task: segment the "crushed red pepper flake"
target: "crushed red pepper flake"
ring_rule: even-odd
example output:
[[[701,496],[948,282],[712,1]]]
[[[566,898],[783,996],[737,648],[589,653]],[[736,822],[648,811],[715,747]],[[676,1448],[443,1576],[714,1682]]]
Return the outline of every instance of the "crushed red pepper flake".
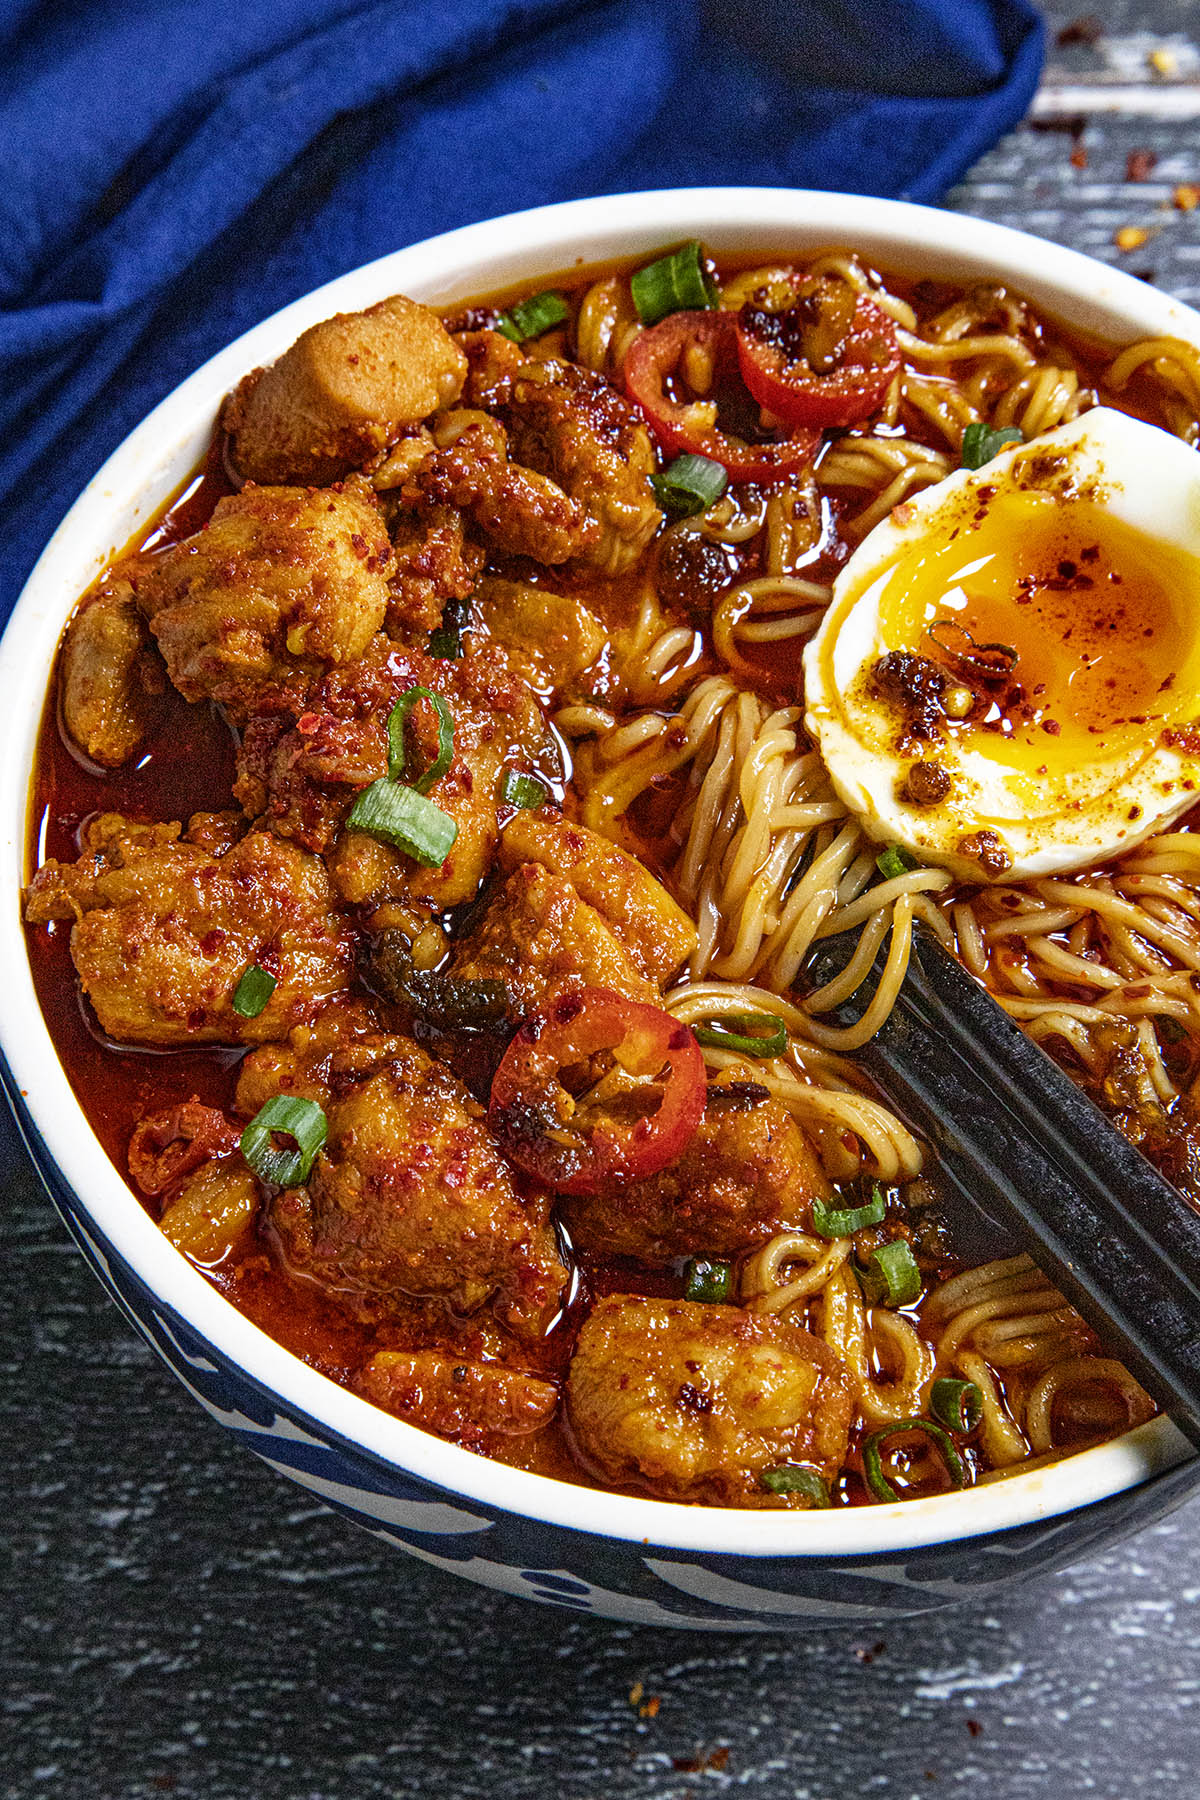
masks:
[[[1063,48],[1075,45],[1095,46],[1103,34],[1103,25],[1096,14],[1084,14],[1070,21],[1056,33],[1056,45]]]
[[[1157,165],[1157,154],[1149,149],[1138,149],[1130,152],[1127,158],[1125,178],[1129,182],[1143,182],[1147,180]]]

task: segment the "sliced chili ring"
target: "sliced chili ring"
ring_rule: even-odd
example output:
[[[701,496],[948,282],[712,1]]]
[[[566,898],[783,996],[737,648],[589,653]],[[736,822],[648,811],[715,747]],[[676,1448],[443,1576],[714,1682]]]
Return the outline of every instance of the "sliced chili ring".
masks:
[[[598,1193],[615,1182],[632,1181],[655,1174],[679,1157],[699,1125],[707,1096],[704,1057],[692,1031],[661,1008],[631,1000],[606,988],[583,988],[561,996],[526,1019],[510,1043],[492,1081],[488,1124],[510,1160],[554,1192],[577,1195]]]
[[[794,303],[775,311],[750,300],[736,316],[736,342],[739,365],[745,385],[760,404],[795,427],[844,428],[863,421],[880,406],[902,362],[893,322],[877,303],[840,283],[796,277]],[[825,367],[813,367],[817,334],[822,333]]]
[[[677,374],[688,350],[710,355],[717,376],[742,383],[738,372],[735,321],[731,313],[714,311],[685,311],[672,314],[660,323],[637,334],[625,356],[624,375],[626,391],[643,412],[666,455],[693,454],[719,464],[733,481],[767,481],[811,465],[820,441],[819,432],[795,430],[779,441],[753,443],[719,428],[711,418],[711,405],[705,400],[683,402],[667,392],[667,383]]]

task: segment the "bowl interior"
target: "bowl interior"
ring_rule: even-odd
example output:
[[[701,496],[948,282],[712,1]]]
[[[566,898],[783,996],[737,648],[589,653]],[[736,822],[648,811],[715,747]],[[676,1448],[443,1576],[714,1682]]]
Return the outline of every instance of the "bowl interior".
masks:
[[[448,305],[523,281],[700,237],[718,252],[797,252],[847,244],[886,268],[960,280],[1003,280],[1055,318],[1115,343],[1165,333],[1200,343],[1200,316],[1125,274],[1004,227],[896,202],[770,189],[692,189],[573,202],[472,226],[406,249],[338,278],[263,322],[216,356],[155,409],[90,482],[44,551],[0,644],[0,681],[9,701],[0,720],[0,817],[8,892],[24,882],[31,764],[49,673],[64,621],[80,593],[191,473],[206,450],[218,404],[245,371],[274,359],[310,324],[401,291],[436,305]],[[147,1285],[215,1348],[322,1431],[466,1498],[552,1523],[665,1547],[751,1555],[870,1554],[989,1533],[1057,1515],[1136,1485],[1188,1456],[1190,1448],[1166,1418],[1054,1465],[939,1498],[826,1513],[750,1512],[674,1505],[579,1488],[488,1461],[386,1415],[317,1374],[252,1325],[170,1246],[111,1166],[68,1087],[34,993],[17,907],[8,908],[0,925],[7,986],[0,1045],[46,1148],[96,1228]]]

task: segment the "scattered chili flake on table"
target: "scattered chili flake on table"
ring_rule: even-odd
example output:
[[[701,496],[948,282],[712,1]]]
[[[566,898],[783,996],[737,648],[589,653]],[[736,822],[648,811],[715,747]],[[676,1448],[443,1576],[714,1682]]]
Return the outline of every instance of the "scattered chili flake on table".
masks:
[[[1130,182],[1142,182],[1148,179],[1157,164],[1157,154],[1149,149],[1138,149],[1130,152],[1127,159],[1125,179]]]
[[[721,1772],[726,1768],[730,1753],[730,1746],[720,1745],[707,1752],[699,1752],[692,1758],[672,1757],[672,1766],[677,1772],[698,1773],[710,1770]]]
[[[1151,234],[1147,227],[1135,226],[1123,226],[1114,233],[1113,241],[1118,250],[1124,253],[1140,248],[1147,242]]]
[[[1189,212],[1195,209],[1200,203],[1200,185],[1189,183],[1176,185],[1172,196],[1174,205],[1179,211]]]
[[[1102,23],[1096,15],[1088,14],[1077,18],[1060,29],[1056,37],[1057,47],[1067,47],[1080,44],[1090,46],[1094,45],[1103,34]]]

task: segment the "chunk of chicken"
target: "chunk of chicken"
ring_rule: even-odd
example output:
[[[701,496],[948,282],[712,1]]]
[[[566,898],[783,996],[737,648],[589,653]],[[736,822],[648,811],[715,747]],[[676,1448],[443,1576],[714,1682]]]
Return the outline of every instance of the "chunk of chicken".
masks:
[[[236,1092],[236,1110],[249,1119],[270,1099],[283,1094],[309,1099],[326,1109],[335,1093],[343,1093],[407,1051],[408,1041],[384,1030],[369,1003],[350,994],[335,997],[312,1021],[294,1027],[286,1038],[256,1046],[240,1062]]]
[[[431,310],[399,294],[363,312],[337,315],[308,329],[276,363],[245,378],[227,404],[223,419],[235,465],[245,478],[263,483],[330,482],[387,450],[403,430],[452,402],[461,390],[468,366],[464,355]]]
[[[508,664],[540,693],[560,699],[590,698],[593,690],[585,675],[600,659],[609,637],[600,619],[579,600],[521,582],[486,576],[478,583],[472,606],[472,622],[478,621],[490,638],[503,648]]]
[[[521,864],[493,894],[473,930],[457,943],[451,967],[458,978],[501,980],[506,984],[513,1016],[524,1016],[570,986],[602,986],[653,1005],[659,1001],[658,990],[644,977],[598,911],[580,899],[571,883],[537,863]]]
[[[336,914],[329,880],[320,861],[267,832],[254,830],[218,857],[181,835],[180,824],[141,826],[114,814],[95,818],[84,831],[85,852],[74,865],[47,861],[26,892],[26,918],[32,923],[72,918],[71,954],[82,986],[105,1033],[116,1042],[155,1046],[211,1042],[235,1045],[281,1037],[348,984],[352,946]],[[275,977],[276,986],[262,1011],[251,1019],[233,1009],[233,993],[246,969],[256,964]]]
[[[643,417],[600,374],[570,363],[531,360],[513,387],[504,413],[512,453],[521,461],[552,476],[584,510],[597,529],[596,538],[577,553],[583,561],[609,575],[621,573],[635,562],[663,521],[650,480],[658,465]]]
[[[127,761],[140,745],[148,727],[154,697],[165,690],[165,676],[135,598],[131,575],[148,565],[143,557],[112,573],[72,616],[64,643],[60,687],[64,725],[75,744],[98,765],[113,769]]]
[[[412,484],[416,497],[464,511],[493,542],[510,555],[525,556],[550,566],[585,552],[599,540],[599,529],[583,507],[547,476],[510,459],[504,426],[482,411],[461,411],[446,414],[437,429],[438,450],[415,471]]]
[[[553,1383],[526,1371],[462,1358],[441,1350],[379,1351],[358,1371],[353,1385],[367,1398],[397,1416],[449,1440],[477,1449],[504,1438],[527,1435],[549,1422],[557,1406],[558,1390]]]
[[[432,505],[420,511],[403,510],[392,527],[396,565],[391,584],[385,628],[391,636],[401,638],[417,633],[424,635],[440,627],[446,602],[464,600],[474,591],[483,559],[482,551],[467,540],[461,515],[449,507]]]
[[[556,1306],[566,1280],[544,1199],[521,1202],[510,1170],[482,1123],[483,1110],[445,1066],[431,1060],[417,1045],[399,1039],[390,1061],[334,1098],[327,1110],[328,1136],[306,1186],[277,1196],[270,1215],[287,1267],[369,1313],[386,1315],[389,1301],[437,1295],[459,1312],[470,1313],[492,1298],[495,1314],[520,1336],[538,1337]]]
[[[341,489],[247,488],[218,502],[208,526],[156,559],[148,573],[135,577],[136,593],[175,685],[188,701],[209,698],[223,703],[241,720],[269,684],[310,678],[359,657],[385,620],[394,554],[369,485],[356,477]]]
[[[548,808],[517,812],[501,835],[499,857],[502,868],[513,868],[524,862],[537,862],[571,883],[581,899],[600,914],[641,972],[660,987],[697,946],[698,934],[691,919],[643,864],[589,828],[569,822]]]
[[[495,331],[464,332],[460,339],[471,365],[464,398],[497,413],[507,431],[509,454],[518,462],[552,479],[583,511],[592,530],[570,554],[607,574],[617,574],[633,564],[663,520],[650,480],[658,465],[643,417],[601,374],[553,357],[530,356]]]
[[[605,1256],[628,1256],[659,1268],[689,1255],[731,1256],[763,1242],[779,1232],[808,1228],[813,1198],[829,1196],[830,1187],[813,1146],[782,1103],[742,1073],[730,1069],[709,1082],[705,1114],[681,1158],[655,1176],[606,1191],[603,1196],[568,1199],[562,1213],[575,1241],[582,1250]]]
[[[800,1495],[775,1495],[762,1485],[762,1472],[785,1463],[805,1463],[832,1479],[845,1458],[853,1405],[851,1383],[842,1362],[829,1347],[789,1319],[728,1306],[613,1295],[599,1301],[582,1327],[570,1369],[566,1407],[576,1442],[597,1473],[613,1485],[637,1485],[661,1499],[749,1507],[802,1505]]]
[[[311,849],[327,853],[330,872],[342,898],[357,905],[416,899],[428,906],[449,907],[471,897],[478,888],[497,839],[498,784],[506,753],[516,743],[531,751],[544,743],[545,725],[539,708],[524,686],[482,655],[438,662],[380,640],[352,666],[317,681],[293,707],[252,718],[243,735],[235,793],[249,815]],[[443,865],[428,869],[401,850],[342,825],[359,791],[388,772],[388,716],[397,699],[414,686],[427,686],[445,698],[453,713],[454,753],[448,769],[430,788],[428,798],[455,821],[459,834]],[[410,713],[409,725],[424,767],[436,756],[436,720],[427,704]]]
[[[262,1197],[254,1174],[239,1156],[225,1160],[209,1162],[187,1178],[165,1207],[159,1221],[161,1230],[174,1246],[201,1268],[215,1267],[248,1240],[253,1229]]]

